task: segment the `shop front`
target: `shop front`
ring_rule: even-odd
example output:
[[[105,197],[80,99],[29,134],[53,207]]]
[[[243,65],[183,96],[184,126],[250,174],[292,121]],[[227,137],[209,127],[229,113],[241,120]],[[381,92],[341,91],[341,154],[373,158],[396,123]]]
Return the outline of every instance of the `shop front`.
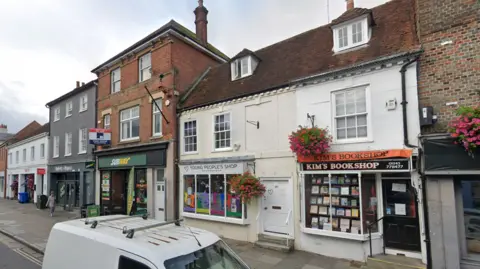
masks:
[[[166,180],[165,176],[166,162],[166,149],[160,149],[152,151],[131,153],[132,154],[121,154],[110,156],[98,156],[98,162],[99,190],[97,194],[99,198],[99,203],[104,214],[115,214],[138,215],[147,213],[152,217],[158,219],[165,220],[166,208],[165,204]]]
[[[181,161],[179,166],[181,179],[180,188],[183,197],[181,197],[181,214],[191,226],[207,229],[213,232],[223,231],[225,236],[231,238],[247,238],[250,221],[257,209],[253,204],[244,204],[241,200],[231,189],[229,181],[232,177],[242,174],[247,171],[253,172],[254,165],[253,158],[223,158],[222,160],[214,159],[210,159]]]
[[[421,259],[422,255],[421,223],[415,185],[419,177],[412,167],[412,150],[403,149],[401,150],[389,150],[358,152],[346,152],[330,153],[312,157],[298,157],[299,170],[301,177],[301,211],[301,224],[300,247],[305,250],[328,256],[363,261],[371,254],[399,254]]]
[[[5,171],[0,171],[0,198],[5,198],[6,190],[6,186],[7,184],[5,175]]]
[[[94,203],[94,190],[95,186],[94,181],[94,166],[91,161],[84,162],[54,165],[49,165],[50,191],[54,191],[59,206],[63,206],[65,210],[72,210],[86,204]]]
[[[25,168],[19,169],[9,169],[7,173],[7,179],[6,194],[7,198],[14,199],[18,199],[19,193],[28,193],[28,203],[37,203],[37,195],[45,194],[45,175],[48,167],[42,166],[36,166],[34,167]]]

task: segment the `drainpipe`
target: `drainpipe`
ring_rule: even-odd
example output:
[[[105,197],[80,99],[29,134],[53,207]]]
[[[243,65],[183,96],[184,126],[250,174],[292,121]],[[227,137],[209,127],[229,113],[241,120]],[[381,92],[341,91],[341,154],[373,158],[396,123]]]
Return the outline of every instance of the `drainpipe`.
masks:
[[[422,203],[424,215],[425,237],[426,251],[427,265],[427,269],[432,269],[431,245],[430,239],[429,218],[428,202],[427,197],[427,189],[426,191],[427,186],[426,179],[425,175],[421,172],[422,168],[421,163],[421,158],[419,158],[419,163],[418,167],[419,167],[418,173],[419,173],[422,185],[422,191],[423,203]],[[419,156],[422,156],[423,152],[421,148],[419,148]]]
[[[413,148],[417,148],[417,146],[410,144],[408,138],[408,134],[407,113],[407,105],[408,103],[406,99],[406,73],[405,75],[408,66],[417,61],[419,57],[418,56],[411,60],[402,66],[400,70],[401,76],[402,98],[402,103],[401,101],[403,116],[403,128],[404,144],[406,147]]]

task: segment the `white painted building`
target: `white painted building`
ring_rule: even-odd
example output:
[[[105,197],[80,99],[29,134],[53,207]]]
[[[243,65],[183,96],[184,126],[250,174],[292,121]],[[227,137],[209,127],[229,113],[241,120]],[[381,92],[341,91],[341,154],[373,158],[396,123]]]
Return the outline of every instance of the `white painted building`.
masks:
[[[295,113],[282,108],[295,106],[295,94],[288,87],[279,90],[191,110],[184,111],[180,116],[181,136],[180,173],[181,179],[180,209],[188,224],[215,232],[228,238],[245,241],[256,242],[258,234],[274,234],[289,238],[294,237],[294,191],[296,183],[295,161],[286,138],[295,126]],[[260,198],[244,205],[229,191],[228,180],[231,176],[249,171],[258,177],[267,188],[266,198]]]
[[[33,193],[33,202],[37,203],[37,195],[43,194],[48,195],[49,191],[47,174],[48,146],[49,140],[47,123],[36,131],[33,136],[29,137],[14,144],[8,145],[7,191],[6,196],[9,198],[17,198],[19,192],[27,192],[29,181],[33,181],[35,191]],[[18,193],[13,193],[11,186],[14,181],[18,181]]]

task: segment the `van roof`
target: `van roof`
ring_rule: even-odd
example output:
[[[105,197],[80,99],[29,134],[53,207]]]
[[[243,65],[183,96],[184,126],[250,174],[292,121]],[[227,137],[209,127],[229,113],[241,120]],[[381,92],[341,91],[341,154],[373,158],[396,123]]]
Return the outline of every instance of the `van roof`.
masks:
[[[135,216],[109,215],[111,216],[105,216],[90,218],[88,220],[90,224],[86,225],[86,219],[80,219],[72,220],[55,224],[52,229],[74,234],[78,236],[87,238],[140,256],[157,264],[163,264],[165,260],[188,254],[210,245],[221,239],[211,232],[183,225],[179,226],[151,219],[145,219]],[[128,229],[140,229],[134,233],[133,239],[128,238],[123,232],[124,226]],[[91,222],[98,221],[96,228],[92,228]],[[151,225],[158,225],[157,227],[147,228]],[[148,229],[139,230],[143,227]],[[201,247],[198,244],[200,241]],[[160,225],[163,223],[167,225]]]

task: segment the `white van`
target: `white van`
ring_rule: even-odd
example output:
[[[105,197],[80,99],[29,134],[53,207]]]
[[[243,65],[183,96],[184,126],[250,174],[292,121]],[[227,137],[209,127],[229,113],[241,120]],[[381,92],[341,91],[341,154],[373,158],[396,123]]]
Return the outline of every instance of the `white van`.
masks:
[[[180,221],[162,222],[142,217],[119,215],[112,215],[85,219],[77,219],[55,224],[50,233],[43,261],[42,269],[94,269],[98,268],[105,269],[236,269],[250,269],[247,265],[217,235],[207,231],[182,225]]]

